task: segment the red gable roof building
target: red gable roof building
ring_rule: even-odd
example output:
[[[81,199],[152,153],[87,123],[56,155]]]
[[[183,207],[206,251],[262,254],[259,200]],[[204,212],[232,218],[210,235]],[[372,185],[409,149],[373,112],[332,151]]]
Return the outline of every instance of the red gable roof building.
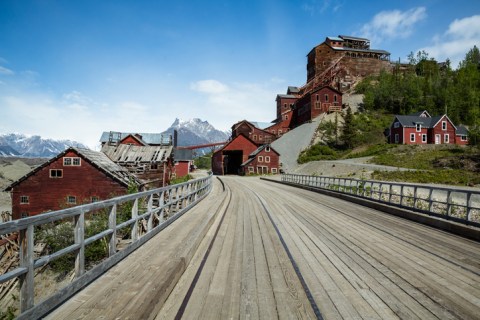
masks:
[[[67,207],[106,199],[116,195],[126,194],[130,183],[141,186],[142,182],[126,170],[112,161],[104,153],[74,147],[68,149],[41,165],[10,185],[4,191],[11,191],[12,205],[12,213],[13,219],[17,219]]]
[[[464,145],[468,143],[468,132],[466,128],[462,126],[456,127],[447,115],[437,116],[431,117],[426,110],[421,112],[408,115],[396,115],[390,127],[389,134],[389,143],[404,144],[455,144]]]

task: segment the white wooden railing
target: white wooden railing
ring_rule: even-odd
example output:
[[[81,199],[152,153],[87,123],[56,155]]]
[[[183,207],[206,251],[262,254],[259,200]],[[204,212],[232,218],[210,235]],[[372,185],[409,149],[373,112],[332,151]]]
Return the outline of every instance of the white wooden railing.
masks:
[[[369,180],[320,176],[313,176],[293,174],[283,174],[281,180],[288,183],[302,185],[316,188],[327,189],[335,192],[346,193],[354,196],[405,208],[419,212],[475,226],[480,228],[480,191],[457,187],[438,187],[430,185],[426,185]]]
[[[29,318],[44,314],[71,296],[166,227],[206,196],[210,192],[212,184],[212,174],[207,177],[193,180],[184,183],[114,198],[107,200],[42,214],[0,224],[0,235],[18,234],[20,263],[16,268],[0,275],[0,284],[15,278],[20,279],[20,318]],[[67,254],[75,254],[75,272],[74,279],[70,284],[39,303],[34,302],[34,270],[54,260]],[[64,221],[73,221],[74,243],[58,251],[39,257],[34,257],[34,249],[35,229],[60,223]],[[85,264],[85,247],[100,239],[106,239],[108,244],[108,257],[87,271]],[[88,216],[103,214],[108,215],[108,224],[107,229],[85,239],[85,229],[88,224]],[[131,230],[127,245],[122,248],[118,248],[117,233],[121,230]],[[132,217],[126,221],[117,222],[117,209],[125,208],[126,203]]]

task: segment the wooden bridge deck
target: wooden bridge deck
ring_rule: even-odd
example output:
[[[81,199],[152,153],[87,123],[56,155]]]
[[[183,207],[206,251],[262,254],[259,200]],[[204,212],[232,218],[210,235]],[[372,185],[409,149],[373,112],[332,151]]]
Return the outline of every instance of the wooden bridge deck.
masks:
[[[161,233],[49,315],[48,319],[180,319],[273,318],[377,319],[480,319],[480,244],[440,231],[344,201],[303,190],[270,183],[254,178],[224,177],[226,190],[216,181],[212,194]]]

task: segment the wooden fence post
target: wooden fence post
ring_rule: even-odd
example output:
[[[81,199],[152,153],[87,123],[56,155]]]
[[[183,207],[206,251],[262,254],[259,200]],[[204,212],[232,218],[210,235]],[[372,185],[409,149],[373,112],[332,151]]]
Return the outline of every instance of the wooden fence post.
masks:
[[[116,222],[117,204],[115,203],[112,207],[109,214],[109,219],[108,224],[109,224],[108,228],[112,230],[112,234],[110,235],[109,244],[109,257],[113,256],[116,252]]]
[[[33,307],[34,305],[34,264],[33,258],[34,236],[34,229],[33,225],[29,225],[27,228],[20,231],[19,239],[20,255],[20,266],[26,268],[27,268],[27,272],[19,277],[20,283],[20,303],[21,313]]]
[[[75,227],[74,232],[75,244],[78,244],[80,246],[76,253],[75,264],[75,277],[77,278],[84,274],[85,270],[85,245],[84,241],[85,227],[85,219],[83,211],[81,213],[75,216]]]
[[[137,221],[138,215],[138,199],[134,199],[134,204],[132,208],[132,219],[135,219],[135,221],[132,226],[131,234],[132,242],[138,240],[138,219]]]

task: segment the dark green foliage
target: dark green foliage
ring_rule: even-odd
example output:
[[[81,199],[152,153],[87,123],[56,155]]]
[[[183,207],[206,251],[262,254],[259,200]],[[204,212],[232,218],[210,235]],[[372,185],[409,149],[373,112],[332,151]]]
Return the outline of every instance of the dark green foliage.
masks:
[[[211,165],[212,157],[213,153],[209,153],[209,154],[195,158],[194,161],[197,168],[201,169],[205,169],[209,170],[211,169]]]
[[[298,163],[302,164],[307,162],[321,160],[333,160],[338,159],[339,156],[337,152],[328,146],[320,144],[316,144],[301,153],[298,159]]]
[[[364,105],[367,110],[382,110],[387,113],[400,114],[407,114],[418,111],[427,110],[433,115],[441,115],[446,113],[455,124],[465,124],[473,128],[480,126],[480,52],[476,46],[469,51],[457,70],[452,70],[448,61],[440,66],[434,59],[429,58],[426,52],[418,52],[416,57],[412,52],[409,57],[411,67],[401,71],[400,66],[395,67],[393,73],[383,72],[378,76],[365,78],[356,88],[357,92],[365,94]]]
[[[352,113],[350,108],[347,108],[346,113],[344,117],[344,124],[342,132],[341,139],[343,142],[346,148],[353,148],[355,145],[356,127],[355,129],[354,117]]]

